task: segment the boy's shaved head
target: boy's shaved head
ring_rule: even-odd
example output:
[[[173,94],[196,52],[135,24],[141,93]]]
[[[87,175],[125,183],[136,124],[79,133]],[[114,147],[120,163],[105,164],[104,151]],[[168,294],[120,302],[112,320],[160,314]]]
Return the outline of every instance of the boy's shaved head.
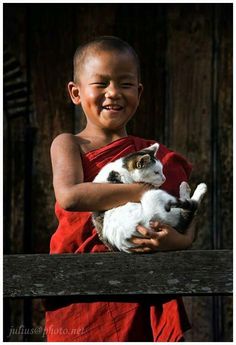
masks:
[[[96,51],[115,51],[119,53],[126,53],[130,54],[134,61],[137,67],[137,77],[140,82],[140,64],[139,59],[136,53],[132,47],[128,43],[117,37],[113,36],[102,36],[97,38],[85,44],[78,47],[75,53],[73,62],[74,66],[74,81],[75,83],[79,81],[79,77],[85,61],[88,56],[92,53],[96,53]]]

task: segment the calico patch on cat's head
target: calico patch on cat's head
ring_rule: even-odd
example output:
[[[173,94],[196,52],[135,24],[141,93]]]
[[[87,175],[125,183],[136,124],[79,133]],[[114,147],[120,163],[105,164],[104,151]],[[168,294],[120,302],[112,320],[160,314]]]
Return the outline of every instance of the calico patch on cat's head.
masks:
[[[137,152],[132,153],[127,156],[123,158],[123,167],[127,169],[132,176],[133,180],[137,182],[146,182],[151,183],[157,186],[159,186],[164,183],[165,179],[162,169],[163,169],[162,164],[156,157],[157,152],[160,144],[154,144],[149,147],[144,149]]]
[[[130,154],[123,158],[123,166],[129,171],[131,171],[135,169],[140,169],[145,168],[152,162],[156,161],[156,154],[158,150],[159,146],[159,144],[157,143],[149,147],[141,150],[137,152],[134,152]]]

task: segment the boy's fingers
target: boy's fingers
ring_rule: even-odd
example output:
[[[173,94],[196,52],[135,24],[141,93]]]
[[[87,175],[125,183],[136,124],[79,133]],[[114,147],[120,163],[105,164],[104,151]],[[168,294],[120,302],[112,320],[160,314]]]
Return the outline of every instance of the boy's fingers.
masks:
[[[156,233],[156,238],[159,239],[164,238],[168,233],[167,229],[162,229],[157,232]]]
[[[156,234],[152,238],[146,239],[148,238],[132,237],[133,238],[129,239],[129,242],[136,246],[132,248],[142,248],[146,247],[154,249],[159,246],[159,241],[166,236],[167,232],[165,231],[161,231],[160,233]]]
[[[160,243],[158,242],[168,234],[168,230],[166,229],[162,229],[158,231],[155,231],[151,229],[146,228],[142,226],[137,226],[137,231],[143,236],[132,236],[128,241],[134,245],[134,246],[129,249],[130,252],[137,253],[146,253],[153,252],[158,250]]]
[[[153,252],[153,249],[152,249],[148,247],[132,247],[134,248],[130,248],[129,251],[135,253],[148,253]]]
[[[130,242],[135,245],[135,246],[129,249],[130,252],[139,253],[144,253],[153,252],[158,250],[160,244],[159,241],[160,240],[165,237],[168,233],[169,232],[165,229],[164,229],[154,233],[156,234],[154,235],[150,238],[132,237],[129,241]]]
[[[151,240],[151,239],[142,238],[140,237],[141,238],[137,237],[133,237],[128,241],[131,242],[133,245],[134,243],[137,247],[141,247],[150,246]]]
[[[149,225],[151,228],[157,227],[161,224],[157,221],[151,221],[150,220]]]
[[[158,232],[155,226],[155,230],[151,229],[138,225],[136,228],[138,232],[142,235],[141,239],[156,239],[164,237],[168,232],[167,233],[167,228],[158,228]]]
[[[149,224],[150,228],[156,230],[154,231],[158,231],[162,228],[163,224],[161,222],[157,221],[150,221]]]
[[[149,229],[140,225],[139,224],[136,228],[139,233],[144,237],[142,238],[152,238],[154,235],[155,233],[156,232],[151,229]]]

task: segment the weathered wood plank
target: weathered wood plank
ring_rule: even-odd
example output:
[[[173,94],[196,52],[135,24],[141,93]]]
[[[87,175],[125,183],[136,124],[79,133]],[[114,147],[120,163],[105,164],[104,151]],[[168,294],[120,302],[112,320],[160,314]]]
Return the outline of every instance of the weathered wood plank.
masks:
[[[70,6],[62,6],[58,4],[46,6],[42,4],[27,4],[28,18],[30,31],[27,32],[29,43],[29,72],[31,76],[32,99],[36,112],[36,116],[38,128],[35,148],[34,153],[34,172],[32,190],[33,205],[32,212],[32,219],[34,219],[34,226],[32,230],[33,242],[33,252],[47,253],[50,237],[57,227],[57,223],[54,213],[54,195],[52,183],[52,174],[50,156],[50,147],[53,139],[59,134],[63,132],[73,133],[74,129],[74,109],[73,104],[69,99],[67,92],[67,82],[71,81],[72,69],[71,67],[74,50],[73,41],[73,12]]]
[[[231,249],[233,244],[233,179],[233,116],[232,112],[233,106],[233,89],[233,23],[233,4],[225,4],[220,6],[216,4],[216,28],[217,40],[215,49],[218,49],[217,74],[217,80],[215,96],[215,108],[217,113],[218,137],[215,142],[218,146],[218,157],[216,157],[218,168],[217,179],[218,177],[217,190],[219,201],[218,209],[219,216],[217,217],[218,227],[218,233],[215,240],[218,245],[218,248]],[[220,338],[221,341],[232,341],[233,329],[233,305],[232,296],[224,296],[221,300],[222,316],[223,314]]]
[[[167,104],[170,121],[169,125],[170,147],[184,155],[193,165],[193,170],[190,183],[192,189],[201,181],[205,181],[208,186],[208,194],[204,201],[204,206],[201,211],[201,217],[199,217],[199,229],[197,238],[194,244],[194,249],[211,249],[211,243],[212,229],[210,216],[212,207],[211,202],[211,192],[212,184],[211,167],[209,167],[211,160],[211,129],[210,125],[211,119],[212,93],[211,89],[212,77],[212,15],[213,7],[209,5],[191,4],[191,10],[184,4],[179,5],[175,4],[169,7],[167,18],[167,31],[168,43],[166,60],[167,70],[167,86],[168,100]]]
[[[201,181],[205,181],[208,186],[208,192],[201,209],[201,215],[198,220],[198,236],[192,248],[196,249],[210,249],[213,231],[217,230],[212,225],[212,204],[211,191],[219,187],[212,184],[212,142],[211,133],[212,95],[212,71],[213,49],[213,6],[208,4],[171,4],[167,13],[167,35],[168,39],[166,60],[167,74],[167,116],[169,120],[169,146],[184,155],[193,165],[190,183],[192,189]],[[211,297],[189,299],[184,301],[189,311],[190,322],[195,325],[185,341],[202,341],[213,339],[212,332],[212,304]]]
[[[232,294],[232,251],[227,250],[201,251],[190,251],[162,252],[150,255],[130,255],[122,253],[84,254],[77,255],[73,254],[53,255],[40,254],[32,255],[10,255],[4,257],[4,297],[36,297],[59,296],[94,295],[165,294],[196,295],[223,294]]]

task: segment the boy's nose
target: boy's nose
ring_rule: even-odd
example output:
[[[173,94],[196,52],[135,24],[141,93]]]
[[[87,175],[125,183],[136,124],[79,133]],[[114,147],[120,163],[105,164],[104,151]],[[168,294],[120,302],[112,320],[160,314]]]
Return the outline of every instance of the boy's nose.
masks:
[[[107,88],[106,90],[105,97],[110,98],[119,98],[120,96],[120,90],[117,86],[113,85],[110,84]]]

